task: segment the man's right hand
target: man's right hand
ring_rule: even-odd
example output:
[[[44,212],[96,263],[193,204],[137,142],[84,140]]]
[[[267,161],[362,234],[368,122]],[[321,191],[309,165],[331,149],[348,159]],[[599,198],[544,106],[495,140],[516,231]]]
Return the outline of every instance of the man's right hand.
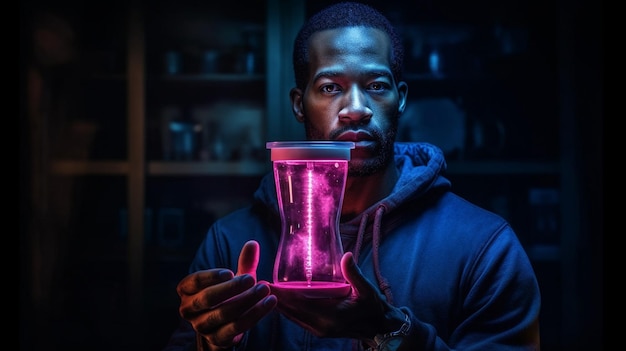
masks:
[[[177,292],[181,300],[179,312],[182,317],[190,322],[197,333],[203,338],[206,345],[211,350],[218,350],[232,347],[240,342],[244,332],[251,328],[261,319],[276,307],[277,301],[276,297],[270,294],[270,289],[267,282],[256,282],[256,271],[259,259],[259,244],[254,241],[248,241],[242,249],[239,258],[237,275],[227,269],[211,269],[192,273],[181,280],[177,287]]]

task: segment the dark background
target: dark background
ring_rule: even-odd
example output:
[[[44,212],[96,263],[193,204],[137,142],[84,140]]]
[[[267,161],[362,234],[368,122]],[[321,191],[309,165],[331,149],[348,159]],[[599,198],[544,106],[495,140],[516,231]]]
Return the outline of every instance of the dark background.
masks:
[[[179,103],[185,116],[197,102],[224,102],[240,108],[242,99],[252,107],[288,97],[287,92],[266,91],[265,78],[256,79],[262,68],[243,78],[239,59],[246,50],[254,50],[261,68],[272,53],[253,37],[265,24],[266,8],[262,1],[245,1],[235,4],[193,1],[154,1],[140,4],[145,21],[145,89],[146,132],[145,141],[129,139],[127,121],[126,48],[126,1],[95,2],[29,0],[20,2],[20,338],[20,350],[160,350],[177,324],[178,299],[174,286],[183,275],[204,232],[216,218],[249,201],[263,171],[207,171],[145,176],[145,226],[141,280],[144,287],[139,306],[133,297],[132,258],[128,234],[128,188],[125,166],[132,143],[144,141],[147,161],[165,160],[158,115],[168,103]],[[466,122],[462,146],[447,153],[453,189],[471,201],[500,214],[511,221],[533,262],[542,290],[542,350],[603,350],[603,271],[604,240],[603,213],[604,44],[602,2],[588,0],[566,1],[497,1],[493,0],[367,1],[387,13],[402,31],[408,50],[405,72],[412,103],[421,108],[432,102],[452,102],[462,111]],[[230,44],[229,24],[236,28],[244,22],[246,37],[225,51],[214,76],[199,74],[198,48],[182,40],[191,37],[202,43],[222,43],[213,36],[221,32]],[[35,25],[44,23],[62,38],[74,34],[75,58],[46,61],[33,49]],[[294,15],[282,19],[284,26],[298,27],[301,19],[330,1],[304,1],[300,7],[269,0],[275,10],[299,9]],[[170,50],[182,52],[186,61],[180,79],[161,81],[163,53]],[[59,175],[55,161],[59,160],[111,162],[92,172],[73,171]],[[443,76],[432,75],[427,54],[436,48],[440,54]],[[506,142],[500,146],[491,139],[494,120],[506,128]],[[215,167],[216,155],[197,155],[192,160]],[[227,161],[239,165],[245,150],[237,149]],[[263,154],[253,150],[250,157],[262,165],[268,163]],[[486,138],[481,145],[471,129],[480,127]],[[97,130],[88,141],[81,137],[96,124]],[[57,48],[55,38],[45,37],[41,41]],[[43,13],[56,15],[53,20],[37,17]],[[554,220],[557,229],[541,226]],[[530,194],[544,194],[544,198],[532,198]],[[547,196],[557,192],[557,202]]]

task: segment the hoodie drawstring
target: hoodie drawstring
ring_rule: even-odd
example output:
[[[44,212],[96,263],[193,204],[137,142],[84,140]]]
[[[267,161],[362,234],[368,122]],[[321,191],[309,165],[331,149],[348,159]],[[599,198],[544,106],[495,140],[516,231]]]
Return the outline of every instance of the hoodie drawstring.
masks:
[[[357,264],[358,264],[358,262],[359,256],[363,241],[364,234],[367,224],[368,220],[368,216],[367,214],[363,214],[360,223],[357,236],[357,239],[354,250],[354,259]]]
[[[381,234],[381,224],[383,215],[385,211],[385,207],[381,205],[376,209],[373,227],[372,242],[373,266],[378,285],[381,291],[385,294],[387,301],[391,304],[393,304],[393,298],[390,285],[385,277],[383,277],[380,271],[379,258],[379,250]],[[355,245],[354,252],[354,260],[358,265],[359,254],[363,243],[365,230],[366,230],[368,219],[368,215],[364,214],[361,219],[358,231],[357,239]]]
[[[374,220],[373,231],[372,246],[374,271],[380,288],[385,295],[389,303],[393,305],[393,299],[390,286],[386,278],[383,277],[380,271],[379,260],[379,251],[381,231],[381,223],[383,214],[385,210],[384,206],[379,206],[376,211],[376,214]]]

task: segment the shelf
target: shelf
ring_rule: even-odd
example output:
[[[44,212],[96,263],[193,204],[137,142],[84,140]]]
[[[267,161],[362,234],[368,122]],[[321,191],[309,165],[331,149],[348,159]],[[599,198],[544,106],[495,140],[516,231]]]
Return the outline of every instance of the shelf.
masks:
[[[158,161],[148,162],[148,174],[159,176],[177,176],[186,175],[190,176],[203,175],[244,175],[255,176],[262,175],[270,171],[270,164],[266,162],[252,161],[231,162],[229,161],[184,161],[180,162]]]
[[[71,160],[58,160],[51,163],[51,173],[55,175],[126,175],[129,171],[129,163],[126,161],[93,161]]]
[[[160,80],[167,82],[238,82],[236,83],[244,82],[263,82],[265,79],[265,75],[259,74],[241,74],[218,73],[214,74],[178,74],[164,75],[160,76]]]
[[[477,74],[467,74],[463,75],[459,74],[448,74],[444,73],[440,74],[426,73],[418,73],[408,72],[403,75],[404,80],[413,83],[421,83],[419,82],[430,83],[446,84],[455,83],[476,83],[485,80],[485,77]]]

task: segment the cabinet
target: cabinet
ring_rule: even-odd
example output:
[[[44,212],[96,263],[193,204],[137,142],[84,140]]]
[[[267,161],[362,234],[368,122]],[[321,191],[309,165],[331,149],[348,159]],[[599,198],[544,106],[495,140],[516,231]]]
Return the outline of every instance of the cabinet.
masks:
[[[19,82],[25,82],[22,116],[25,156],[21,197],[24,203],[23,229],[24,305],[25,327],[47,330],[40,341],[23,337],[26,349],[51,348],[160,349],[175,326],[178,300],[174,286],[185,272],[194,249],[212,220],[248,201],[262,174],[269,170],[265,140],[303,139],[303,130],[292,116],[287,94],[293,83],[290,61],[292,41],[304,17],[329,2],[265,0],[224,3],[190,1],[113,2],[89,4],[68,0],[42,1],[30,0],[21,6],[24,17],[21,52],[25,58]],[[533,261],[543,290],[542,335],[545,350],[557,349],[580,333],[583,310],[579,306],[584,297],[597,295],[579,292],[582,279],[570,272],[582,262],[579,251],[588,219],[582,209],[579,150],[575,146],[581,138],[574,112],[567,107],[576,94],[565,82],[576,77],[556,64],[575,49],[555,42],[568,35],[570,17],[558,11],[546,17],[532,17],[540,5],[532,1],[528,3],[484,1],[478,6],[461,1],[419,2],[415,14],[404,11],[407,5],[397,0],[377,4],[398,24],[407,45],[405,77],[409,84],[410,107],[401,137],[407,140],[426,138],[445,146],[454,190],[474,202],[510,219]],[[44,55],[29,46],[39,38],[49,44],[64,40],[73,47],[66,56]],[[444,112],[450,123],[420,135],[427,117]],[[442,138],[452,130],[456,138]]]
[[[76,349],[157,349],[163,346],[176,325],[178,299],[174,285],[186,272],[194,249],[213,218],[248,200],[261,175],[269,170],[264,141],[297,135],[300,130],[278,91],[287,92],[293,79],[287,67],[294,23],[302,20],[301,4],[282,4],[274,0],[223,3],[190,1],[118,1],[90,4],[68,0],[49,2],[31,0],[22,4],[22,53],[27,60],[22,67],[24,132],[27,141],[25,155],[24,216],[25,273],[23,315],[28,317],[25,329],[46,330],[41,339],[23,338],[24,348]]]

